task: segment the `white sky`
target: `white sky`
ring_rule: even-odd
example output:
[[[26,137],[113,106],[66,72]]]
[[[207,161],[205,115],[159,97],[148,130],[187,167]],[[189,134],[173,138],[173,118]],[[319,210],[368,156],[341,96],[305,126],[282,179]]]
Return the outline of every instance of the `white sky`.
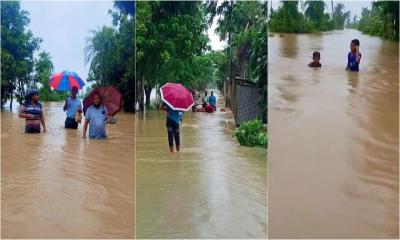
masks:
[[[88,31],[97,29],[97,27],[101,28],[103,25],[112,26],[112,19],[108,12],[108,10],[113,8],[113,1],[74,1],[70,2],[64,1],[21,1],[21,8],[28,11],[31,21],[28,28],[31,29],[35,37],[41,37],[43,41],[39,52],[44,50],[50,53],[54,67],[54,72],[59,72],[67,69],[75,72],[86,82],[89,68],[89,64],[85,67],[84,60],[84,49],[86,45],[85,38],[90,36]]]
[[[220,41],[219,35],[215,34],[215,29],[217,26],[218,16],[216,16],[211,26],[207,31],[208,36],[210,40],[210,44],[212,49],[215,50],[221,50],[225,48],[227,43],[225,42],[227,41]]]

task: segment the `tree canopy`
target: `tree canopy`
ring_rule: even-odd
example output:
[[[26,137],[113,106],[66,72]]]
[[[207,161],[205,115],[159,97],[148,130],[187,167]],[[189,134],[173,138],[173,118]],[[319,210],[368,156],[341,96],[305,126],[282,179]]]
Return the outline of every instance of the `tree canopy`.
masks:
[[[325,12],[326,4],[321,0],[308,0],[301,4],[300,6],[299,1],[281,1],[281,6],[276,11],[271,8],[270,13],[270,19],[269,23],[270,31],[275,32],[303,33],[319,31],[327,31],[337,29],[343,29],[345,24],[345,20],[349,18],[350,12],[344,12],[344,5],[341,3],[337,3],[333,9],[331,14]],[[304,10],[304,13],[299,11],[299,7]]]
[[[10,107],[12,107],[12,98],[14,93],[17,97],[19,102],[21,102],[25,94],[25,88],[34,84],[33,72],[34,68],[34,52],[40,48],[41,39],[33,36],[32,32],[26,28],[30,21],[28,11],[21,10],[19,1],[6,1],[1,3],[1,66],[2,70],[1,79],[1,84],[2,104],[6,98],[11,98],[11,102]]]

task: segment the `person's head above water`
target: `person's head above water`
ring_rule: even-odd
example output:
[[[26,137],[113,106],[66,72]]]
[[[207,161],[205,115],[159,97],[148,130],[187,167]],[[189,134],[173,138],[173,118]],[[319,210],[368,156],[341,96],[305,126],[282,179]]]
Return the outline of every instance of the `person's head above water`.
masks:
[[[211,95],[213,95],[213,91],[211,91]]]
[[[318,51],[314,51],[313,54],[313,60],[315,63],[319,63],[320,59],[320,52]]]
[[[352,52],[355,52],[357,50],[357,47],[361,46],[360,45],[360,41],[358,39],[354,39],[351,41],[350,48]]]
[[[94,93],[92,97],[93,101],[93,105],[97,108],[101,105],[101,98],[99,94],[100,93],[95,92],[97,93]]]
[[[78,92],[78,88],[75,86],[74,85],[71,89],[71,95],[74,99],[75,98]]]
[[[205,96],[207,96],[208,92],[206,90],[205,92]]]
[[[39,93],[37,89],[31,88],[33,89],[28,89],[26,92],[25,99],[26,101],[35,102],[35,103],[39,101]]]

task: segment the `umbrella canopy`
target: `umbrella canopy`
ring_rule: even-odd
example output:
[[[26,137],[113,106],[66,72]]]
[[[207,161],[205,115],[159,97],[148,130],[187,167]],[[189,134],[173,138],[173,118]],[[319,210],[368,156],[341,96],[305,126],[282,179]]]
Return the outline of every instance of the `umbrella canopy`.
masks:
[[[185,88],[182,84],[172,83],[167,83],[160,88],[161,97],[164,102],[173,109],[176,110],[182,111],[186,111],[190,110],[194,103],[193,97],[191,92]]]
[[[122,105],[122,100],[123,96],[119,91],[119,90],[112,86],[108,86],[104,87],[99,87],[94,89],[84,98],[83,103],[83,109],[85,114],[87,110],[93,103],[93,95],[97,93],[98,94],[99,94],[103,105],[105,106],[108,112],[112,115],[114,115],[121,109]]]
[[[80,91],[85,84],[82,80],[77,74],[77,73],[70,71],[65,71],[51,75],[50,81],[48,85],[54,89],[60,91],[68,91],[72,89],[72,87],[77,87]]]

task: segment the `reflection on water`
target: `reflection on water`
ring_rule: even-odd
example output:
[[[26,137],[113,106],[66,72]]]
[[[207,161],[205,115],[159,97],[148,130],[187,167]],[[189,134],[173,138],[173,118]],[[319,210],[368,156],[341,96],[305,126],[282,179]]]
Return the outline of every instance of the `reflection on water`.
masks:
[[[1,156],[2,237],[9,238],[133,238],[134,234],[134,119],[133,114],[121,113],[117,115],[118,123],[114,125],[108,125],[109,139],[103,141],[82,139],[82,126],[77,130],[65,130],[63,126],[65,117],[61,103],[44,104],[45,114],[48,132],[36,135],[24,134],[24,120],[18,118],[18,113],[4,110],[1,114],[1,145],[2,149]]]
[[[269,236],[281,238],[299,237],[304,238],[366,238],[397,237],[399,233],[398,211],[399,193],[399,153],[398,149],[399,91],[399,48],[397,43],[363,35],[353,29],[319,34],[285,34],[283,38],[269,38],[269,109],[270,129],[268,193],[269,197]],[[359,73],[351,73],[344,71],[346,64],[350,41],[354,38],[360,39],[361,64]],[[321,51],[322,69],[311,69],[307,67],[315,50]],[[288,47],[288,41],[295,44]]]
[[[266,190],[266,155],[265,150],[245,147],[238,145],[232,134],[232,125],[227,122],[232,120],[232,114],[228,113],[218,112],[211,114],[186,112],[181,127],[181,153],[170,153],[167,141],[167,133],[165,125],[165,111],[154,111],[143,114],[139,114],[136,120],[137,128],[137,154],[136,158],[137,178],[137,238],[266,238]]]

